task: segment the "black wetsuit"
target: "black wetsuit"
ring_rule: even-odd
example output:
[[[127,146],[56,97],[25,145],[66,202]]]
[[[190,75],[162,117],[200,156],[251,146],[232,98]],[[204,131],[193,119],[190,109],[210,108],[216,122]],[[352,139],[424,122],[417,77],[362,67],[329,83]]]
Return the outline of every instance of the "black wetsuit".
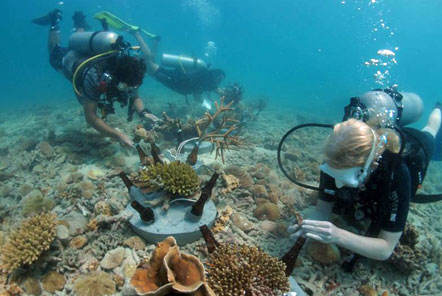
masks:
[[[198,69],[195,71],[185,73],[183,70],[176,68],[170,69],[160,66],[154,74],[153,78],[172,90],[183,95],[187,95],[195,93],[199,94],[200,93],[211,91],[215,91],[217,88],[219,86],[212,82],[211,75],[211,71],[208,69]]]

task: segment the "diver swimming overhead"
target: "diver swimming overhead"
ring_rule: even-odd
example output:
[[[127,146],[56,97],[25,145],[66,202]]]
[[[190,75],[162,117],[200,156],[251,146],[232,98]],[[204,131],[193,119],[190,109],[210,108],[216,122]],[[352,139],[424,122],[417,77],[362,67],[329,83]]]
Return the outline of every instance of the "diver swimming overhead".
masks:
[[[122,146],[134,147],[133,141],[125,134],[119,130],[108,125],[105,120],[107,114],[114,113],[113,103],[118,102],[122,106],[128,105],[128,121],[132,120],[133,113],[137,112],[141,120],[152,121],[159,120],[150,110],[146,108],[138,94],[139,87],[142,83],[146,67],[145,61],[131,55],[131,47],[122,37],[111,31],[86,32],[91,28],[85,20],[85,15],[80,11],[76,11],[73,16],[75,34],[70,35],[68,48],[60,45],[59,23],[62,19],[62,11],[56,8],[45,16],[31,20],[33,23],[44,26],[50,26],[48,45],[50,63],[55,70],[63,74],[68,80],[72,82],[75,93],[84,110],[86,122],[99,132],[120,142]],[[103,118],[96,116],[99,109]]]

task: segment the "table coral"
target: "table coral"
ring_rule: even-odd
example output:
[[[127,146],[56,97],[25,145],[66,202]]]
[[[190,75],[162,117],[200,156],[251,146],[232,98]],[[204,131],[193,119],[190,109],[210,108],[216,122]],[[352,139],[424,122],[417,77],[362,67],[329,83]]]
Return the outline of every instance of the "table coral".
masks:
[[[56,215],[53,213],[47,213],[35,216],[26,220],[21,223],[20,227],[13,231],[8,237],[6,242],[2,248],[2,255],[3,269],[9,273],[22,266],[31,264],[37,260],[44,251],[48,250],[56,235]]]
[[[289,291],[289,286],[288,279],[285,275],[285,264],[280,261],[276,258],[272,257],[256,247],[246,245],[228,244],[220,244],[210,256],[207,263],[208,269],[208,284],[218,296],[265,295],[269,296],[276,295]]]

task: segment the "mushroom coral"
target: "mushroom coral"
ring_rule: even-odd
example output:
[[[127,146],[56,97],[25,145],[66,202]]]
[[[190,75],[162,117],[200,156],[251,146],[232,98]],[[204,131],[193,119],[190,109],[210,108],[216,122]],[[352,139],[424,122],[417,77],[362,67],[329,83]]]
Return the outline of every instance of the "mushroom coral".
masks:
[[[213,296],[215,295],[205,282],[204,268],[199,259],[194,256],[181,253],[173,237],[168,237],[162,242],[158,243],[156,248],[147,266],[138,268],[132,278],[131,283],[134,287],[138,295],[168,295],[173,292],[190,295]]]

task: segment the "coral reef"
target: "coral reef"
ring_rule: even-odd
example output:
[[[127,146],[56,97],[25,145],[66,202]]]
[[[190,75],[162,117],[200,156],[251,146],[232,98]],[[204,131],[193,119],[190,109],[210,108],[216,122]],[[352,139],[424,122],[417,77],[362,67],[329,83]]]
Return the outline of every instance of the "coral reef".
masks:
[[[42,281],[43,289],[51,293],[55,293],[55,291],[60,291],[64,288],[66,281],[65,277],[61,274],[57,272],[53,271],[51,271],[43,277]]]
[[[84,246],[85,246],[88,241],[86,236],[82,235],[74,237],[69,243],[69,246],[74,249],[80,249]]]
[[[260,220],[264,220],[267,219],[273,221],[277,221],[280,217],[280,211],[278,206],[270,202],[266,202],[258,206],[254,212],[254,216]]]
[[[57,263],[56,270],[60,273],[70,272],[74,272],[77,271],[86,260],[85,253],[83,250],[68,248],[61,253],[60,258],[61,256],[61,261]]]
[[[317,241],[313,241],[308,245],[307,250],[308,252],[312,258],[321,263],[327,265],[327,264],[331,264],[339,261],[340,259],[340,252],[336,245],[330,244],[324,244]]]
[[[97,258],[101,260],[103,257],[109,250],[114,249],[122,244],[124,237],[121,233],[112,231],[101,235],[85,248],[87,252],[88,251],[92,251],[92,252]]]
[[[50,211],[55,205],[54,201],[51,199],[43,196],[40,191],[34,190],[29,193],[22,203],[22,214],[25,216],[30,216],[32,215]]]
[[[166,164],[158,163],[140,171],[140,178],[142,182],[148,183],[153,186],[157,186],[174,195],[191,196],[199,190],[199,180],[198,176],[194,170],[190,165],[177,161]]]
[[[74,287],[74,291],[76,295],[81,296],[100,296],[111,295],[116,292],[116,284],[113,279],[111,275],[101,271],[96,271],[83,275],[75,281]]]
[[[194,295],[215,295],[205,283],[205,272],[204,267],[200,260],[194,256],[185,254],[180,252],[175,240],[173,237],[168,237],[162,242],[158,243],[154,252],[147,265],[136,270],[130,282],[134,287],[138,295],[170,295],[173,293],[180,293]]]
[[[146,244],[144,242],[140,237],[136,236],[131,236],[133,237],[130,237],[123,242],[124,245],[129,247],[130,248],[136,250],[134,251],[143,250],[146,248]]]
[[[233,83],[229,83],[223,90],[223,96],[225,97],[225,101],[227,104],[233,102],[233,106],[239,103],[243,98],[244,89],[242,85],[236,82]]]
[[[288,278],[284,274],[285,268],[285,264],[280,261],[276,258],[272,257],[256,247],[246,245],[228,244],[221,244],[209,257],[207,264],[208,268],[208,281],[209,285],[217,295],[221,296],[260,295],[276,296],[284,292],[288,292],[289,288]]]
[[[31,264],[37,260],[44,251],[48,250],[56,235],[56,215],[52,213],[47,213],[35,216],[22,222],[20,226],[9,235],[6,242],[2,248],[2,268],[7,272],[11,272],[22,266]]]

